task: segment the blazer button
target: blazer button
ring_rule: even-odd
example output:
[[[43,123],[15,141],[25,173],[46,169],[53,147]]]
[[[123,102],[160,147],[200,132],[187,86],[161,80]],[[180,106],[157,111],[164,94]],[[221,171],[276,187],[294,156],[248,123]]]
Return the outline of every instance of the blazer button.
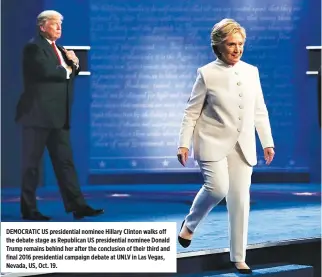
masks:
[[[238,108],[243,109],[243,106],[241,105],[238,106],[240,107]]]
[[[238,95],[241,97],[244,95],[241,93]]]
[[[241,120],[241,117],[238,117],[238,120]]]
[[[236,75],[238,75],[238,72],[235,72]]]
[[[241,82],[238,82],[237,85],[240,86],[241,84]]]
[[[240,129],[238,127],[237,131],[240,132]]]

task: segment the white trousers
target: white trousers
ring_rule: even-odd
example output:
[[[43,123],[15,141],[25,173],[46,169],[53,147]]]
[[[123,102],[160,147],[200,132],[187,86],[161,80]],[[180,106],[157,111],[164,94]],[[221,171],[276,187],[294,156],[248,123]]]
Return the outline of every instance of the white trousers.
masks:
[[[238,143],[227,157],[217,162],[198,161],[204,180],[204,184],[196,196],[194,200],[189,213],[185,219],[185,225],[190,231],[194,232],[200,222],[222,199],[226,197],[228,213],[229,225],[230,251],[230,258],[232,262],[244,262],[246,257],[246,251],[248,232],[248,226],[250,203],[250,197],[249,192],[251,181],[251,177],[253,169],[246,161]]]

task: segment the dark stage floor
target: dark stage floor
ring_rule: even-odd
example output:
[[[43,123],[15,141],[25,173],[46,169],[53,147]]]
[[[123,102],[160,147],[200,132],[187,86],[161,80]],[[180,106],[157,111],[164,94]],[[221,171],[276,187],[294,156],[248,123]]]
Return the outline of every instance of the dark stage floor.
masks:
[[[321,237],[321,188],[319,184],[254,184],[251,188],[251,209],[249,233],[249,244],[253,244],[313,237]],[[131,185],[109,186],[85,186],[83,190],[89,203],[94,207],[104,208],[106,212],[103,216],[85,220],[89,221],[114,222],[118,221],[139,222],[171,221],[177,223],[178,230],[185,215],[188,211],[191,203],[200,185]],[[194,251],[228,247],[227,220],[227,212],[224,203],[213,210],[196,231],[193,241],[188,251],[178,246],[178,252]],[[57,188],[42,188],[38,189],[39,203],[39,208],[44,214],[53,216],[54,221],[62,222],[73,221],[71,215],[65,213]],[[2,209],[1,213],[3,222],[14,221],[20,221],[19,212],[19,189],[2,189],[1,201]]]

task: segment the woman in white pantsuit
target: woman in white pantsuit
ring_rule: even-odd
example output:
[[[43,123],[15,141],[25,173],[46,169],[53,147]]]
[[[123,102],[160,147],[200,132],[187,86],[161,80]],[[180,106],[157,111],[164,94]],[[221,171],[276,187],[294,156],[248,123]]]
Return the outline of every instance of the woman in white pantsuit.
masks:
[[[250,202],[249,191],[253,166],[257,164],[255,130],[257,131],[264,153],[266,164],[270,164],[274,156],[274,146],[268,113],[264,100],[257,68],[240,60],[246,37],[245,29],[232,19],[225,19],[214,25],[211,34],[211,46],[218,59],[198,69],[195,83],[185,111],[180,132],[178,154],[178,160],[184,166],[188,159],[191,142],[193,143],[194,158],[198,161],[204,180],[204,184],[196,196],[189,213],[182,224],[178,238],[180,244],[184,247],[189,247],[194,232],[200,222],[222,199],[226,198],[229,220],[230,252],[230,259],[240,273],[251,273],[252,271],[245,262],[248,228],[249,206]]]

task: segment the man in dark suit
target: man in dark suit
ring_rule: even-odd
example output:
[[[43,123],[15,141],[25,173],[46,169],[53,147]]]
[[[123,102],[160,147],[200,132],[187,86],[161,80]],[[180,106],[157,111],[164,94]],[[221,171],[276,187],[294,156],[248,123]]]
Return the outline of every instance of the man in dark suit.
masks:
[[[70,140],[70,123],[71,107],[73,100],[73,89],[74,79],[80,71],[79,61],[74,52],[66,50],[54,42],[61,37],[63,15],[55,11],[44,11],[37,18],[39,34],[27,43],[23,51],[23,68],[24,90],[17,106],[16,121],[22,125],[22,175],[21,208],[22,218],[30,220],[49,220],[50,217],[43,215],[38,211],[36,201],[36,191],[39,175],[39,165],[46,146],[47,147],[58,183],[66,212],[72,212],[74,217],[78,219],[88,216],[93,216],[104,213],[102,209],[96,210],[87,205],[81,191],[74,165]]]

